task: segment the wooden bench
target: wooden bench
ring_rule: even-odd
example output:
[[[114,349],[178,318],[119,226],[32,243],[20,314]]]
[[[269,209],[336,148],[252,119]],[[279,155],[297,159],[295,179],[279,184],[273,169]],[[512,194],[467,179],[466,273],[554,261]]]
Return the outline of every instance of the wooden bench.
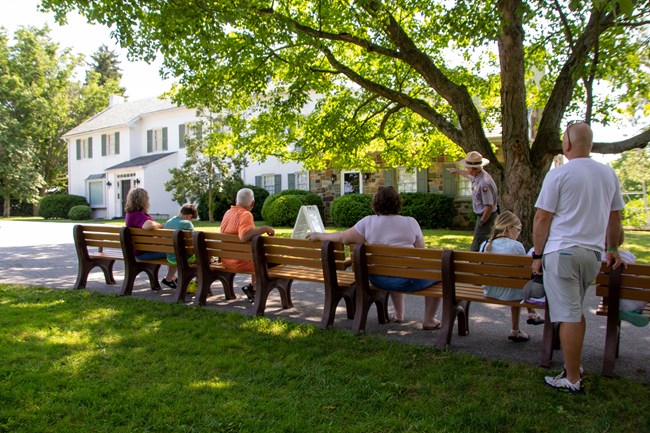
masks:
[[[148,230],[136,228],[120,227],[120,240],[125,263],[125,275],[120,295],[121,296],[131,295],[135,279],[140,272],[145,272],[149,278],[150,284],[152,290],[161,290],[158,274],[161,265],[169,265],[166,259],[148,260],[140,260],[136,258],[135,251],[148,252],[175,253],[173,239],[175,230],[164,229]],[[179,273],[179,284],[189,284],[190,276],[186,273],[182,275]]]
[[[210,287],[214,281],[220,281],[224,291],[225,298],[229,300],[236,298],[233,287],[235,275],[239,273],[251,274],[254,272],[244,272],[225,267],[219,260],[223,258],[243,260],[253,260],[250,242],[242,242],[237,235],[210,232],[194,231],[192,235],[197,268],[197,292],[194,303],[202,306],[206,304],[207,296],[211,291]]]
[[[93,268],[98,267],[103,271],[106,284],[112,285],[116,283],[113,274],[113,267],[116,260],[124,260],[120,242],[120,227],[107,225],[75,225],[73,229],[73,234],[78,260],[78,271],[74,289],[83,289],[86,287],[88,276]]]
[[[322,328],[332,327],[337,306],[341,299],[345,299],[347,317],[353,320],[355,308],[354,300],[355,278],[353,273],[345,270],[350,261],[346,261],[343,244],[327,241],[322,242],[298,239],[262,236],[255,236],[252,240],[252,250],[256,276],[255,313],[263,316],[269,294],[273,289],[277,289],[280,295],[282,308],[286,309],[293,306],[291,298],[291,284],[296,280],[320,283],[324,284],[325,298],[321,324]]]
[[[384,324],[389,322],[387,309],[389,292],[374,287],[369,281],[369,275],[382,275],[409,278],[415,278],[442,281],[441,262],[442,250],[438,250],[423,248],[413,248],[377,245],[358,244],[353,249],[353,264],[355,272],[357,285],[356,300],[356,312],[353,325],[354,332],[361,332],[365,330],[369,310],[374,303],[376,305],[379,323]],[[435,284],[423,290],[406,294],[434,297],[443,297],[442,284]]]
[[[620,299],[626,299],[650,302],[650,265],[640,264],[628,264],[627,269],[620,267],[613,271],[604,264],[596,280],[596,295],[602,298],[596,313],[607,317],[606,334],[602,374],[606,376],[613,376],[616,359],[619,355],[621,323],[619,312]],[[650,304],[647,304],[642,314],[650,317]]]
[[[441,349],[448,347],[451,343],[454,324],[458,318],[458,335],[469,335],[469,311],[471,302],[478,302],[508,306],[540,308],[536,305],[526,303],[522,304],[518,301],[506,301],[485,297],[483,293],[483,285],[487,285],[520,289],[530,280],[532,259],[528,256],[444,250],[442,257],[443,304],[443,315],[442,331],[436,346]],[[547,319],[544,325],[542,348],[541,366],[550,367],[553,351],[559,348],[559,340],[556,327]],[[549,317],[547,305],[545,311],[545,317]]]

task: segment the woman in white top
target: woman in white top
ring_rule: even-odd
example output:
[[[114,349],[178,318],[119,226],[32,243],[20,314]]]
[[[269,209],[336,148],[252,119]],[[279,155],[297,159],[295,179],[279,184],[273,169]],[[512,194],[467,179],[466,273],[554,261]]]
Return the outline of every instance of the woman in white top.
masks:
[[[522,226],[520,221],[516,215],[509,211],[505,211],[497,216],[491,237],[481,245],[480,251],[501,254],[526,255],[524,247],[517,239],[521,231]],[[486,285],[484,288],[484,296],[507,301],[521,301],[523,294],[522,290],[504,287],[490,286]],[[529,340],[529,335],[519,330],[520,315],[521,307],[511,307],[512,325],[512,329],[508,339],[515,342],[524,342]],[[534,309],[530,308],[528,310],[529,315],[528,324],[542,324],[543,320]]]
[[[414,218],[399,215],[401,208],[401,199],[398,192],[392,187],[380,187],[374,197],[372,203],[372,207],[376,215],[367,216],[356,223],[354,227],[342,232],[332,233],[310,233],[307,238],[314,240],[330,240],[347,244],[363,243],[407,247],[424,248],[425,244],[423,235],[420,226]],[[368,277],[372,284],[381,289],[389,291],[394,305],[395,312],[392,320],[400,324],[404,319],[404,292],[413,292],[423,289],[439,281],[372,275]],[[441,322],[435,318],[441,302],[440,298],[425,297],[425,308],[422,326],[424,330],[440,329]]]

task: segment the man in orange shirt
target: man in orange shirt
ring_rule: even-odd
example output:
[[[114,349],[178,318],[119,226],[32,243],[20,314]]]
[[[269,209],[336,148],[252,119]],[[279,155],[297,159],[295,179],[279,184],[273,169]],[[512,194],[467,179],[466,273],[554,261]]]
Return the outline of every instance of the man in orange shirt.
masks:
[[[251,212],[254,206],[254,194],[252,190],[248,188],[243,188],[238,191],[236,199],[236,205],[231,207],[224,215],[221,224],[221,233],[238,235],[240,240],[244,242],[250,241],[256,235],[266,234],[274,237],[275,232],[273,228],[269,226],[265,226],[255,227],[253,216]],[[225,266],[239,271],[254,272],[254,268],[253,261],[245,260],[229,259],[223,258],[222,262]],[[242,291],[247,295],[248,299],[252,302],[254,301],[254,289],[255,277],[252,273],[252,283],[242,287]]]

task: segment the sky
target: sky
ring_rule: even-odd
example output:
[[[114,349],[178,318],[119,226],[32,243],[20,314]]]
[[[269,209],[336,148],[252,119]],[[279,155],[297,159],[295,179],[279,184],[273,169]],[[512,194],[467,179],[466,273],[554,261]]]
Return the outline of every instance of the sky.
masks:
[[[50,36],[53,41],[59,43],[61,48],[71,48],[74,54],[84,54],[87,62],[91,60],[91,55],[103,44],[118,54],[123,76],[120,84],[126,88],[126,97],[132,101],[158,96],[171,88],[172,80],[163,80],[158,72],[162,63],[161,59],[157,59],[155,63],[149,64],[142,62],[128,62],[126,55],[126,50],[118,46],[110,36],[110,29],[105,26],[88,24],[85,18],[76,13],[68,13],[68,24],[61,26],[55,23],[54,14],[37,12],[38,0],[0,0],[0,26],[4,27],[11,43],[15,31],[21,26],[32,26],[41,27],[46,23],[50,28]],[[83,67],[79,72],[78,80],[84,80]]]

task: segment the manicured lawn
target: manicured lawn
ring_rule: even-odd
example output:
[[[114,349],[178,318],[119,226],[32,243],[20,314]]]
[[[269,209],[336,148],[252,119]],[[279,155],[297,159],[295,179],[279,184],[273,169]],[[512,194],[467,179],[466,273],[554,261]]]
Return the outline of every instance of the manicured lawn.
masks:
[[[547,372],[534,366],[479,359],[471,356],[400,343],[338,330],[324,331],[311,326],[133,298],[112,297],[86,292],[0,285],[0,432],[310,432],[650,432],[650,390],[647,385],[590,374],[585,378],[587,395],[569,396],[544,386],[541,378]]]

